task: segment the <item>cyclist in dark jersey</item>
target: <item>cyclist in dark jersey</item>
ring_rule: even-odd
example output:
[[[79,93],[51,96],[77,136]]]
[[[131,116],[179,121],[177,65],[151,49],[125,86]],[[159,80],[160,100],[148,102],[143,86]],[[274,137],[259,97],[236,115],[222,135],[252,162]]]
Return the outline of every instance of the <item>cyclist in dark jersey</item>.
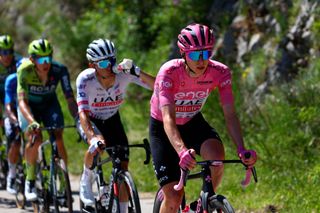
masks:
[[[19,108],[18,109],[18,114],[21,130],[26,133],[26,137],[28,140],[28,144],[26,145],[25,154],[27,166],[26,171],[27,172],[25,188],[25,193],[27,200],[35,200],[36,196],[34,184],[35,180],[35,168],[37,157],[37,151],[38,147],[42,141],[42,134],[38,129],[40,126],[40,122],[42,122],[44,126],[54,126],[59,127],[64,125],[63,115],[61,109],[56,93],[56,89],[60,81],[61,83],[63,92],[67,101],[70,113],[76,120],[77,114],[77,106],[70,83],[69,73],[66,67],[58,62],[52,61],[52,56],[53,50],[51,45],[48,40],[44,39],[33,40],[29,45],[28,52],[30,56],[29,59],[23,62],[18,69],[17,76],[17,91]],[[58,152],[67,164],[67,154],[64,147],[62,135],[64,130],[60,129],[54,132],[58,148]],[[30,143],[33,135],[37,136],[32,147]]]
[[[124,59],[117,67],[116,62],[116,50],[113,43],[109,40],[105,39],[98,39],[91,42],[87,49],[87,58],[89,62],[89,68],[81,72],[77,78],[76,84],[77,86],[77,99],[79,114],[81,125],[79,123],[79,131],[84,140],[89,146],[88,150],[85,154],[84,170],[80,182],[80,198],[86,206],[93,206],[95,201],[92,190],[93,168],[93,158],[100,150],[98,144],[105,146],[111,146],[117,144],[127,146],[128,142],[120,117],[119,108],[124,102],[126,90],[129,84],[133,83],[149,89],[153,89],[154,81],[154,77],[147,74],[134,65],[130,59]],[[121,165],[124,170],[128,170],[129,153],[128,149],[120,154]],[[124,212],[128,205],[127,199],[120,197],[120,212]]]
[[[211,92],[215,89],[218,89],[229,135],[236,146],[240,158],[246,165],[253,165],[256,160],[256,155],[254,151],[246,149],[242,137],[239,121],[236,115],[233,99],[231,81],[231,72],[227,66],[217,61],[210,59],[214,43],[214,38],[212,29],[204,25],[198,24],[192,24],[181,30],[178,39],[178,45],[182,58],[169,61],[162,66],[157,74],[154,92],[151,99],[151,107],[150,130],[151,148],[155,172],[164,195],[164,200],[161,206],[160,212],[171,213],[176,213],[182,200],[183,190],[175,191],[173,186],[178,183],[180,175],[180,168],[191,170],[195,165],[195,161],[194,157],[196,153],[206,160],[221,160],[225,158],[224,148],[220,138],[216,130],[207,123],[202,115],[201,110]],[[215,190],[222,179],[223,171],[223,166],[212,167],[212,183]],[[246,153],[250,153],[251,157],[248,159],[243,158]]]

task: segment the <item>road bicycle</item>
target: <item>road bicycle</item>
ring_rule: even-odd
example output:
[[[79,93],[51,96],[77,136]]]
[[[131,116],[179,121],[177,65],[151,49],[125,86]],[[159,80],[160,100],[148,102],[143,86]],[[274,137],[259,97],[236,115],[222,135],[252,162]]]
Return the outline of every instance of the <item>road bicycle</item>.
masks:
[[[67,125],[69,126],[55,127],[41,127],[40,130],[42,131],[47,130],[49,134],[49,139],[41,144],[38,149],[38,156],[36,182],[35,186],[37,195],[37,200],[32,203],[33,208],[35,213],[44,212],[50,212],[50,206],[53,205],[55,213],[59,213],[65,207],[69,213],[73,212],[73,207],[72,205],[73,201],[71,188],[69,178],[68,171],[66,165],[64,161],[59,155],[57,145],[54,134],[54,131],[58,129],[73,128],[77,127],[74,125]],[[48,163],[45,155],[46,153],[44,147],[50,144],[51,151],[49,163]],[[31,143],[34,144],[34,136]]]
[[[120,213],[120,197],[124,196],[128,197],[128,213],[141,213],[140,202],[138,192],[130,172],[121,169],[121,162],[119,158],[119,151],[135,147],[144,148],[146,156],[146,161],[145,159],[144,164],[148,164],[150,161],[150,148],[148,140],[144,139],[142,144],[137,144],[129,145],[128,147],[119,145],[104,148],[105,151],[108,151],[109,155],[106,159],[101,159],[99,154],[95,159],[95,165],[94,174],[95,189],[93,190],[95,193],[95,206],[93,207],[85,206],[83,202],[80,199],[80,206],[81,212],[92,213],[90,212],[103,213]],[[108,184],[104,179],[103,170],[102,165],[109,162],[113,163],[112,164],[112,169]],[[125,189],[124,194],[120,195],[123,190],[119,190],[121,185],[121,189]]]
[[[243,187],[247,186],[250,182],[251,174],[254,178],[255,182],[257,182],[257,176],[256,172],[255,167],[249,167],[243,164],[241,160],[207,160],[205,161],[198,161],[197,165],[201,166],[201,171],[197,172],[198,173],[189,174],[189,171],[181,169],[181,173],[180,180],[178,184],[174,186],[174,189],[178,191],[182,189],[186,184],[187,179],[191,179],[202,178],[202,188],[198,200],[194,201],[190,205],[186,205],[185,194],[184,196],[178,212],[189,212],[204,213],[211,213],[215,212],[234,213],[234,209],[225,196],[221,195],[215,193],[212,186],[211,177],[211,173],[210,166],[220,166],[224,164],[235,163],[239,163],[243,165],[246,169],[246,177],[241,183]],[[161,204],[163,200],[163,193],[161,187],[157,193],[155,198],[154,203],[153,213],[159,213]],[[250,158],[247,154],[245,157]]]

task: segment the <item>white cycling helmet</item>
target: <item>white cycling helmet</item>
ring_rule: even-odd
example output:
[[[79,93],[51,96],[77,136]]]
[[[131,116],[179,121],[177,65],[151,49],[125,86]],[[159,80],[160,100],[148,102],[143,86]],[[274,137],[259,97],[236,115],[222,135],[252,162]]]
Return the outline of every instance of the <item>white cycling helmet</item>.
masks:
[[[99,39],[92,41],[89,45],[86,51],[86,56],[89,61],[93,62],[98,61],[102,59],[113,57],[115,57],[116,53],[116,50],[114,46],[113,42],[107,39]]]

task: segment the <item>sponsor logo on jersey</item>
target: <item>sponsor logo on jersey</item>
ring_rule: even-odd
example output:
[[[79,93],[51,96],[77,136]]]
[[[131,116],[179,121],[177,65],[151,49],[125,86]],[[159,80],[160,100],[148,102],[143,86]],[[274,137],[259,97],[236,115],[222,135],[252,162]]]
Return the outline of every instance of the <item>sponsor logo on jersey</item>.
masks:
[[[228,79],[220,83],[220,87],[224,87],[228,85],[231,85],[231,79]]]
[[[90,106],[95,107],[99,107],[112,106],[119,105],[124,101],[122,100],[117,100],[119,101],[106,102],[102,102],[92,103],[92,105]]]
[[[179,92],[175,94],[175,99],[179,100],[180,99],[202,99],[208,97],[210,91],[209,90],[208,88],[206,91],[191,91],[183,92]]]
[[[120,101],[118,100],[122,101],[123,100],[123,96],[121,95],[117,95],[119,96],[115,96],[115,98],[109,97],[111,96],[107,97],[104,97],[94,98],[94,102],[93,100],[94,103],[103,102],[109,102]]]
[[[177,113],[182,112],[192,112],[199,111],[201,109],[201,105],[196,105],[198,106],[176,106],[175,108]]]
[[[78,95],[80,97],[86,97],[86,93],[84,92],[79,92]]]
[[[66,90],[70,90],[71,89],[69,81],[68,76],[63,76],[62,81]]]
[[[212,84],[214,82],[212,81],[197,81],[197,84],[202,85],[208,84]]]
[[[86,84],[80,84],[79,87],[79,89],[85,89],[86,88]]]
[[[171,81],[167,80],[163,80],[159,82],[159,85],[160,89],[166,88],[167,89],[172,88],[173,85]]]
[[[30,93],[37,94],[42,94],[49,93],[55,91],[56,86],[54,85],[47,86],[43,86],[31,85],[29,88]]]

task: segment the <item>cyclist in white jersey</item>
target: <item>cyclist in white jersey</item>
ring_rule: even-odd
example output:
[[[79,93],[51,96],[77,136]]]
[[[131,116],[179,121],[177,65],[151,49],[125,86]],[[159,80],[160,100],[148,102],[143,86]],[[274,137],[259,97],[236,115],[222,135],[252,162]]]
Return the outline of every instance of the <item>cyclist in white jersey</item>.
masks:
[[[215,129],[208,124],[202,115],[201,110],[211,92],[215,89],[218,89],[221,103],[226,121],[226,125],[230,136],[237,148],[238,154],[244,164],[251,166],[256,162],[256,154],[254,150],[246,150],[242,136],[239,121],[236,115],[233,99],[231,80],[231,72],[227,66],[217,61],[210,59],[214,43],[213,30],[204,25],[198,24],[191,24],[182,29],[177,42],[182,58],[169,61],[162,66],[157,74],[154,92],[151,99],[151,112],[149,134],[150,132],[151,149],[154,167],[157,178],[164,194],[164,198],[160,210],[161,213],[176,213],[182,200],[183,190],[175,191],[173,186],[178,183],[180,175],[180,168],[191,170],[195,165],[195,161],[194,157],[196,153],[206,160],[223,160],[225,155],[223,145],[219,136]],[[213,188],[216,189],[222,179],[223,171],[223,166],[214,166],[211,171]],[[248,154],[252,155],[248,160],[244,156]]]
[[[109,146],[117,144],[128,145],[128,141],[119,114],[119,107],[123,104],[127,87],[129,83],[134,83],[139,85],[148,89],[153,89],[154,82],[154,78],[144,72],[138,67],[133,64],[132,60],[128,59],[124,59],[119,65],[116,65],[116,52],[114,44],[110,40],[104,39],[99,39],[91,42],[88,47],[86,56],[89,62],[89,67],[80,73],[76,80],[78,109],[79,115],[78,129],[84,141],[88,143],[89,147],[85,154],[84,163],[84,169],[80,183],[80,198],[86,206],[90,206],[94,205],[94,197],[92,192],[93,164],[93,157],[100,152],[99,143],[105,146]],[[121,154],[122,168],[128,170],[128,158],[129,152],[128,150]],[[120,198],[120,209],[127,209],[128,203]]]

